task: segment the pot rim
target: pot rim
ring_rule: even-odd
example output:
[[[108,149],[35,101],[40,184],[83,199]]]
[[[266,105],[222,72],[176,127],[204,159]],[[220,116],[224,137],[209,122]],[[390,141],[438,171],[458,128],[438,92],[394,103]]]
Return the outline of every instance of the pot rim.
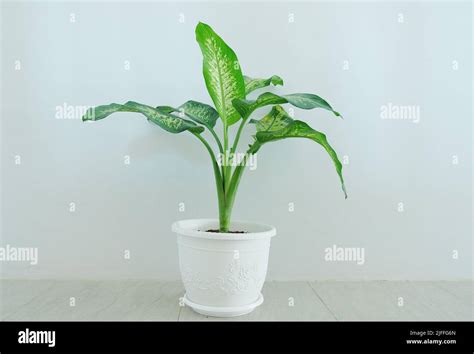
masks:
[[[202,227],[203,228],[217,227],[218,223],[218,219],[187,219],[174,222],[171,227],[171,230],[179,235],[199,238],[219,240],[228,240],[232,241],[241,240],[250,240],[271,238],[276,235],[276,228],[267,224],[263,224],[246,221],[232,221],[231,224],[232,228],[243,228],[246,233],[232,233],[210,232],[198,230]],[[256,230],[254,231],[246,231],[248,230]]]

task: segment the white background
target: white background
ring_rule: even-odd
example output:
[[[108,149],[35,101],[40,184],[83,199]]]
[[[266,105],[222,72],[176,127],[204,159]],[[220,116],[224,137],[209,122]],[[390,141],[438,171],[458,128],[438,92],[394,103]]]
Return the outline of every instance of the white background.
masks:
[[[188,133],[173,135],[147,123],[142,116],[123,113],[95,123],[84,123],[77,119],[56,119],[57,105],[87,106],[132,100],[152,105],[179,105],[189,99],[210,103],[201,73],[201,55],[193,30],[199,20],[210,24],[236,52],[246,75],[258,77],[280,74],[286,85],[273,90],[279,93],[312,92],[324,97],[346,118],[340,121],[327,112],[295,110],[295,116],[326,134],[341,158],[348,156],[344,171],[349,198],[344,200],[332,163],[321,147],[307,140],[288,140],[264,146],[258,156],[258,169],[245,173],[235,205],[233,218],[273,224],[279,232],[272,242],[268,279],[288,280],[345,279],[472,279],[472,3],[448,1],[444,2],[183,2],[5,2],[2,6],[2,165],[1,246],[39,247],[39,265],[33,266],[18,262],[0,262],[3,278],[140,278],[179,279],[176,240],[169,227],[177,219],[217,217],[216,195],[209,157],[200,143]],[[324,249],[333,245],[365,248],[365,264],[324,261]],[[420,106],[420,121],[380,119],[381,107],[388,104]],[[245,147],[253,130],[248,129],[241,147]],[[131,260],[124,259],[124,250],[131,250]],[[124,155],[130,156],[130,165],[124,165]],[[16,155],[21,156],[21,165],[14,164]],[[185,212],[179,212],[179,203],[185,203]],[[76,206],[75,212],[69,212],[72,201]],[[294,203],[294,212],[289,212],[289,203]],[[14,70],[19,60],[22,70]],[[403,202],[404,212],[396,210]]]

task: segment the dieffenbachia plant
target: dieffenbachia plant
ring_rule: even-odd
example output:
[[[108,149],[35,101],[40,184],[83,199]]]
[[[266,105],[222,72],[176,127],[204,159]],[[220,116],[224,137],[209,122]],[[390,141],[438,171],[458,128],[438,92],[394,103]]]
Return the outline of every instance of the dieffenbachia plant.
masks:
[[[316,95],[308,93],[300,93],[284,95],[278,95],[268,92],[261,94],[254,100],[246,97],[255,90],[270,86],[283,85],[283,80],[275,75],[267,79],[252,78],[243,75],[235,52],[207,24],[199,23],[196,28],[196,38],[203,56],[203,74],[206,86],[215,107],[197,101],[188,101],[178,107],[166,106],[152,106],[130,101],[124,104],[113,103],[89,109],[83,117],[84,121],[100,120],[116,112],[128,112],[141,113],[149,121],[174,134],[187,131],[201,141],[211,157],[217,190],[219,214],[219,232],[228,232],[232,210],[238,186],[249,156],[256,153],[263,145],[275,141],[290,138],[305,138],[310,139],[321,145],[332,159],[346,197],[341,164],[334,149],[330,146],[324,134],[313,129],[306,123],[292,118],[281,105],[288,104],[306,110],[321,108],[331,112],[337,117],[341,116],[325,100]],[[254,126],[256,130],[253,140],[241,161],[234,161],[243,128],[250,125]],[[272,105],[270,112],[260,119],[250,119],[251,115],[259,108]],[[214,139],[221,158],[217,158],[214,150],[202,134],[207,129]],[[229,127],[239,123],[237,132],[232,144],[229,138]],[[222,122],[223,129],[222,140],[214,129],[218,119]]]

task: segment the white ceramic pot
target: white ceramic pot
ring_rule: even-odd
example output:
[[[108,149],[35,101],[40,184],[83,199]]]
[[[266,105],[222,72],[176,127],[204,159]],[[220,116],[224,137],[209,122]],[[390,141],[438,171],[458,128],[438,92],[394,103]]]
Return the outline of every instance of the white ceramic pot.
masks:
[[[249,313],[263,302],[261,291],[266,276],[271,238],[277,233],[273,226],[243,222],[233,222],[230,227],[231,231],[245,231],[245,233],[224,233],[206,232],[210,229],[218,229],[218,221],[211,219],[196,219],[175,222],[172,226],[172,231],[177,234],[180,270],[186,293],[184,297],[184,303],[200,314],[219,317],[232,317]]]

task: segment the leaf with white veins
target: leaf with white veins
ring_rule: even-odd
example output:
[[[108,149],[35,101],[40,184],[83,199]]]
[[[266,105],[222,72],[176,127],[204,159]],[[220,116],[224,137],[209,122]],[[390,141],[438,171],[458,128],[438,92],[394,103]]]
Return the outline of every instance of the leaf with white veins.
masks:
[[[301,93],[285,95],[280,96],[269,92],[267,92],[260,95],[256,100],[236,99],[233,102],[234,107],[238,110],[241,115],[247,117],[254,111],[259,108],[269,105],[290,103],[292,105],[296,107],[308,110],[308,109],[321,108],[332,112],[336,116],[341,116],[339,112],[334,111],[328,102],[316,95],[307,93]]]
[[[252,78],[244,75],[244,78],[246,94],[248,94],[258,89],[266,87],[270,85],[271,84],[275,86],[279,85],[283,85],[283,79],[277,75],[273,75],[273,76],[267,79]]]
[[[178,108],[178,110],[183,112],[187,117],[200,124],[202,124],[210,129],[214,127],[219,116],[218,112],[214,108],[209,105],[196,101],[190,100],[185,103]]]
[[[340,180],[343,191],[346,199],[347,195],[342,174],[342,165],[338,158],[337,154],[328,142],[326,136],[322,133],[311,128],[309,125],[302,121],[294,120],[287,116],[282,111],[278,110],[278,113],[276,110],[272,120],[267,116],[262,119],[266,122],[261,123],[261,127],[267,128],[257,132],[255,138],[259,145],[269,142],[276,141],[288,138],[308,138],[318,143],[326,150],[333,162]],[[273,129],[274,123],[278,123],[275,128],[283,126],[281,129]],[[273,122],[271,126],[267,124]],[[257,122],[257,128],[259,123]]]
[[[284,128],[294,121],[288,114],[280,105],[275,105],[272,109],[268,114],[259,120],[251,119],[249,123],[255,124],[257,132],[264,131],[274,131],[279,130]]]
[[[213,31],[211,27],[203,23],[199,23],[196,28],[196,39],[201,49],[203,56],[203,73],[207,89],[222,120],[225,126],[229,126],[237,122],[241,117],[232,104],[233,99],[245,98],[245,84],[237,57],[233,50]]]
[[[107,105],[103,105],[91,108],[87,111],[83,117],[83,121],[94,121],[103,119],[116,112],[128,112],[141,113],[151,122],[159,126],[170,133],[179,133],[188,130],[197,133],[201,133],[204,129],[204,128],[195,124],[194,122],[186,120],[155,108],[146,105],[131,101],[130,101],[123,105],[114,103]]]

